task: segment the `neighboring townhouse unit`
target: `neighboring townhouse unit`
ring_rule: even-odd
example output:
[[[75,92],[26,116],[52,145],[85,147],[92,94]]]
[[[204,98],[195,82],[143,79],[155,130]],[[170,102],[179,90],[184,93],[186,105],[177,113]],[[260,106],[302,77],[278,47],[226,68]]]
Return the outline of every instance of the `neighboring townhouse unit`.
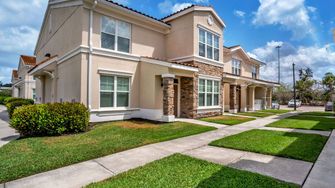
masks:
[[[28,71],[36,65],[36,58],[31,56],[23,55],[21,55],[19,61],[18,65],[18,69],[12,71],[12,81],[11,79],[12,85],[12,96],[15,97],[31,99],[35,99],[35,80],[33,76],[28,74]]]
[[[225,63],[223,80],[224,84],[224,106],[224,110],[232,113],[250,111],[259,110],[267,108],[271,108],[272,98],[272,88],[279,85],[272,82],[261,80],[259,78],[259,73],[260,67],[266,64],[251,57],[247,54],[241,46],[233,46],[231,47],[224,47],[224,65]]]
[[[35,50],[37,65],[30,70],[30,74],[37,77],[37,102],[41,103],[70,101],[84,103],[91,111],[91,121],[106,121],[133,118],[143,118],[161,121],[174,121],[175,117],[195,118],[222,114],[225,110],[247,108],[252,110],[257,108],[252,101],[263,100],[263,104],[271,104],[271,89],[277,84],[258,80],[260,62],[251,58],[237,50],[232,50],[226,54],[227,49],[223,47],[223,32],[225,24],[212,7],[194,5],[159,20],[129,8],[110,1],[102,0],[50,0],[43,23]],[[224,58],[224,54],[233,58],[242,60],[242,75],[232,75],[229,57]],[[240,92],[241,97],[248,93],[248,99],[241,98],[236,95]],[[256,66],[256,73],[253,79],[252,66]]]

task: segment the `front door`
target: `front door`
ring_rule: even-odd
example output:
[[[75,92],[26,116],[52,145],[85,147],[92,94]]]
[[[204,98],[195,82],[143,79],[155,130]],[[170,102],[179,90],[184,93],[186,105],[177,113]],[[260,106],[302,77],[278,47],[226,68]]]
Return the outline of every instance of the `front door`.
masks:
[[[174,82],[174,113],[175,117],[178,117],[178,99],[179,101],[178,96],[178,79],[175,79]]]

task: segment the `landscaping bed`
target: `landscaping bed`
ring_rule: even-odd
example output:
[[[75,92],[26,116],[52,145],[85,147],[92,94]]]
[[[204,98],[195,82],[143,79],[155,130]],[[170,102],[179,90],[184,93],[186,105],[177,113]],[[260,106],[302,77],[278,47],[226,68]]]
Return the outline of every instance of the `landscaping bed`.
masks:
[[[313,134],[307,134],[288,132],[277,131],[259,130],[253,130],[245,132],[239,134],[226,137],[212,142],[210,145],[253,152],[272,155],[307,161],[311,162],[315,162],[317,158],[322,150],[327,140],[327,137],[319,135]]]
[[[121,121],[98,124],[93,130],[80,134],[49,137],[34,137],[16,140],[11,142],[0,148],[0,183],[1,183],[31,175],[84,161],[104,156],[129,149],[152,143],[164,141],[201,133],[215,129],[215,128],[180,122],[168,123],[157,123],[141,120],[130,120],[128,121]]]
[[[333,118],[326,117],[322,117],[320,113],[314,113],[312,114],[319,114],[317,115],[310,115],[313,113],[304,113],[299,115],[289,117],[272,123],[266,126],[268,127],[289,128],[301,129],[314,130],[332,131],[335,127],[335,119]]]
[[[265,176],[250,172],[235,169],[193,158],[179,154],[176,154],[161,160],[155,161],[144,166],[134,169],[111,178],[102,182],[92,184],[88,186],[89,188],[112,187],[172,187],[170,188],[179,187],[225,187],[229,188],[252,187],[270,187],[274,188],[295,187],[300,187],[293,184],[287,183]]]
[[[202,118],[199,120],[213,123],[223,124],[226,125],[234,125],[250,121],[255,120],[255,118],[250,118],[239,116],[229,116],[221,115],[223,116],[219,116],[211,117]]]

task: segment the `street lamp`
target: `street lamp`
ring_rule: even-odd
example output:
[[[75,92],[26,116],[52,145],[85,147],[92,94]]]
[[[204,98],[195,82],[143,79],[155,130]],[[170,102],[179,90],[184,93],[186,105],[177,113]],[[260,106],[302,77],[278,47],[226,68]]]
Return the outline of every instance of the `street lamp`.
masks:
[[[280,85],[280,50],[281,46],[279,45],[276,47],[278,51],[278,82]]]

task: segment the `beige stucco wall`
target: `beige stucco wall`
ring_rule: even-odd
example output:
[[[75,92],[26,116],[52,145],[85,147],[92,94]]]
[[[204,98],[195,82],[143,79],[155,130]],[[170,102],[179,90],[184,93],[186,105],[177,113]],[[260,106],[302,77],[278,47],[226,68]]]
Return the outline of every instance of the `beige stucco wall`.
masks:
[[[26,65],[22,62],[22,59],[20,59],[18,69],[18,80],[16,80],[15,79],[13,92],[15,97],[17,97],[31,99],[33,98],[33,89],[35,89],[35,81],[33,80],[33,76],[29,75],[28,72],[31,67]],[[18,90],[20,87],[20,92],[18,92]]]
[[[92,59],[93,62],[92,67],[92,109],[99,109],[100,103],[100,75],[98,70],[110,70],[111,72],[110,74],[113,75],[112,71],[113,72],[123,73],[127,73],[132,74],[131,78],[130,93],[130,107],[133,108],[138,108],[139,106],[139,98],[140,76],[139,63],[137,62],[118,59],[105,57],[101,56],[93,56]]]
[[[102,9],[97,9],[93,17],[93,33],[92,38],[93,46],[97,48],[101,48],[101,17],[106,16],[123,21],[127,22],[131,24],[131,40],[130,53],[136,55],[152,57],[160,58],[165,60],[165,38],[164,34],[159,32],[155,31],[155,27],[147,28],[151,26],[146,25],[142,22],[134,19],[126,15],[122,15],[115,11],[106,11]],[[83,19],[84,26],[83,27],[83,38],[82,45],[88,45],[88,36],[89,10],[85,8]]]
[[[57,66],[57,72],[55,95],[56,93],[55,100],[58,102],[63,101],[74,102],[72,101],[79,102],[87,102],[81,99],[81,87],[83,87],[86,85],[82,82],[81,77],[82,55],[77,55],[62,63]]]
[[[166,51],[167,59],[171,59],[179,57],[189,56],[194,54],[195,49],[194,48],[194,30],[193,32],[194,24],[194,13],[190,13],[183,16],[169,22],[167,22],[171,25],[171,29],[170,31],[166,36]]]
[[[82,24],[83,8],[80,6],[74,6],[74,7],[50,9],[50,13],[47,15],[46,20],[44,27],[41,32],[40,39],[37,45],[36,50],[36,58],[37,62],[42,62],[45,58],[45,54],[50,52],[51,56],[57,55],[60,57],[77,47],[81,44],[82,34]],[[48,31],[51,24],[51,32]]]

